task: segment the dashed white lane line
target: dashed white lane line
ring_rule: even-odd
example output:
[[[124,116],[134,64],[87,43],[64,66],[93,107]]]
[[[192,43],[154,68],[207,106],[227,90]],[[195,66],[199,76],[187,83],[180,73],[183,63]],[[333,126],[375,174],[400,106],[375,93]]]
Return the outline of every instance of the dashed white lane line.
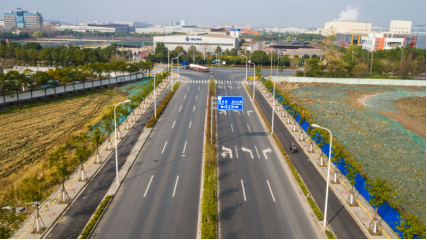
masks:
[[[271,188],[268,180],[267,179],[267,183],[271,194],[274,202],[275,202],[275,197],[274,196]]]
[[[198,87],[198,92],[200,89],[200,87]]]
[[[198,98],[198,94],[196,97],[196,101]]]
[[[232,124],[231,125],[232,132],[234,132]]]
[[[259,159],[260,159],[260,156],[256,146],[255,147],[256,151]]]
[[[179,113],[181,111],[182,105],[181,105],[179,109]]]
[[[190,121],[189,128],[190,130],[192,122],[192,121]]]
[[[163,153],[167,144],[167,141],[166,141],[163,149],[162,152]]]
[[[195,105],[193,108],[193,113],[195,110]]]
[[[241,183],[243,191],[244,201],[246,201],[245,189],[244,186],[243,181],[241,178]]]
[[[172,126],[172,130],[174,127],[176,122],[175,120]]]
[[[153,178],[153,175],[152,175],[148,185],[145,192],[143,197],[147,197],[146,196],[147,193]]]
[[[179,176],[178,174],[176,181],[173,193],[172,197],[176,196],[175,195],[176,189],[178,183],[179,177]]]
[[[248,129],[251,134],[251,131],[249,125],[247,124]]]
[[[184,97],[184,101],[186,98],[186,94]]]
[[[184,155],[186,147],[187,143],[187,141],[186,141],[184,146],[183,153]]]
[[[188,89],[189,91],[189,86]]]

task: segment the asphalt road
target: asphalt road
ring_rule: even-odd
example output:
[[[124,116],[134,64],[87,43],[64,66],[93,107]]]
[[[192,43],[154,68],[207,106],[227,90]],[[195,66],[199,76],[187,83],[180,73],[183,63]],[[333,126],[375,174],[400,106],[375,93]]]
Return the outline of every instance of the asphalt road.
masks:
[[[135,238],[197,238],[202,166],[206,103],[209,75],[203,74],[204,78],[195,78],[199,80],[204,79],[204,83],[182,83],[167,106],[122,185],[94,233],[93,238],[120,238],[124,239]]]
[[[215,71],[214,77],[222,83],[217,85],[217,95],[244,96],[244,111],[218,111],[218,138],[219,198],[219,222],[220,238],[321,238],[320,230],[313,215],[307,204],[303,204],[304,198],[297,189],[290,172],[285,169],[284,162],[277,152],[273,142],[263,126],[262,120],[255,114],[255,108],[241,82],[245,74],[244,70],[233,70],[223,69]]]
[[[99,171],[97,175],[90,181],[84,190],[72,204],[65,213],[58,221],[46,238],[56,239],[71,238],[77,238],[83,230],[88,221],[104,197],[110,187],[116,176],[115,167],[115,154],[113,152]],[[146,113],[129,134],[118,146],[118,161],[119,167],[121,167],[149,119],[154,113],[153,106],[151,106]],[[158,105],[166,95],[171,86],[169,85],[159,96],[157,100]]]

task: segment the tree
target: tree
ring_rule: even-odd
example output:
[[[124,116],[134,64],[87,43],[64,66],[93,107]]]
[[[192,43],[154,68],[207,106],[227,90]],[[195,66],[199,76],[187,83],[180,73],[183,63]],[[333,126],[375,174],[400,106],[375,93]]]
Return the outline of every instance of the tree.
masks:
[[[108,144],[107,149],[110,150],[112,149],[111,144],[111,139],[110,135],[114,130],[113,108],[110,108],[108,112],[107,113],[109,114],[105,114],[102,119],[102,125],[104,130],[108,135]]]
[[[36,84],[37,86],[47,86],[48,84],[49,76],[46,72],[40,71],[36,71],[33,75],[33,80]],[[47,88],[45,87],[44,88],[45,92],[45,96],[46,96],[46,92]]]
[[[49,168],[53,168],[54,169],[54,173],[58,179],[60,179],[62,187],[62,193],[60,198],[59,199],[59,203],[68,203],[70,199],[67,192],[65,188],[65,181],[68,175],[72,173],[74,169],[75,163],[72,159],[68,157],[67,150],[65,147],[60,147],[55,151],[50,154],[49,155],[48,160],[48,164]]]
[[[33,73],[31,69],[25,69],[23,72],[23,78],[24,76],[23,84],[24,86],[28,86],[30,90],[31,94],[31,99],[33,99],[33,96],[32,92],[33,90],[37,85],[38,84],[34,81],[33,77]]]
[[[45,184],[45,180],[44,176],[38,176],[35,174],[27,178],[23,179],[23,186],[21,189],[21,194],[22,200],[29,202],[33,202],[36,208],[36,212],[35,221],[33,227],[33,233],[41,233],[45,228],[44,224],[40,217],[39,210],[40,205],[42,201],[46,194],[47,184]]]
[[[221,54],[222,52],[222,50],[220,46],[217,46],[216,50],[215,48],[215,53],[217,54]]]
[[[410,239],[421,238],[425,239],[426,237],[426,226],[420,221],[416,215],[414,215],[407,213],[409,214],[401,215],[400,225],[396,227],[397,229],[401,231],[404,239]]]
[[[84,162],[86,161],[90,154],[90,152],[87,146],[85,141],[87,137],[87,136],[83,134],[79,136],[79,143],[76,147],[75,152],[75,156],[76,160],[80,162],[80,170],[81,176],[79,180],[80,181],[87,181],[87,177],[86,173],[84,169]]]
[[[354,186],[356,182],[355,182],[358,169],[360,169],[361,166],[359,162],[355,162],[355,160],[352,165],[347,165],[346,167],[347,171],[347,175],[346,176],[352,188],[351,187],[350,196],[350,206],[353,206],[354,202]]]
[[[381,180],[378,176],[372,182],[368,184],[368,181],[366,184],[365,189],[367,189],[372,197],[369,199],[369,203],[375,208],[375,214],[369,226],[369,230],[371,230],[372,223],[373,225],[373,233],[376,234],[377,232],[377,222],[378,208],[386,202],[388,202],[390,206],[394,206],[395,205],[392,200],[394,196],[396,196],[397,193],[395,188],[393,188],[393,183],[389,183],[386,181]]]
[[[255,51],[251,54],[250,59],[255,63],[259,65],[266,61],[267,57],[267,55],[264,51],[260,50],[257,50]]]
[[[97,127],[92,133],[92,143],[96,149],[97,159],[96,158],[96,163],[101,163],[100,157],[99,154],[99,147],[102,143],[102,135],[99,127]]]
[[[23,82],[24,84],[24,78],[22,74],[15,70],[11,70],[13,71],[10,71],[6,74],[11,84],[8,86],[10,86],[15,90],[17,98],[18,103],[20,102],[19,95],[20,92],[22,92]]]
[[[367,64],[363,63],[358,63],[353,67],[352,71],[351,71],[353,75],[357,78],[361,78],[365,77],[368,73],[369,72],[369,68]]]
[[[175,49],[175,51],[179,54],[185,54],[186,52],[183,48],[182,46],[177,46]]]
[[[336,55],[328,54],[325,60],[326,62],[326,67],[323,62],[324,61],[319,62],[318,65],[320,67],[328,72],[328,73],[331,77],[335,77],[340,74],[345,73],[347,73],[348,70],[347,69],[349,66],[349,64],[345,62],[340,58],[335,56]]]
[[[6,101],[5,97],[8,96],[13,96],[12,82],[9,79],[7,75],[0,71],[0,85],[1,91],[3,98],[3,102],[6,103]]]
[[[191,58],[192,58],[198,54],[196,46],[192,45],[193,46],[190,46],[188,50],[188,54],[190,57]]]
[[[42,38],[43,37],[43,33],[41,31],[37,31],[33,33],[32,36],[32,37],[37,38]]]

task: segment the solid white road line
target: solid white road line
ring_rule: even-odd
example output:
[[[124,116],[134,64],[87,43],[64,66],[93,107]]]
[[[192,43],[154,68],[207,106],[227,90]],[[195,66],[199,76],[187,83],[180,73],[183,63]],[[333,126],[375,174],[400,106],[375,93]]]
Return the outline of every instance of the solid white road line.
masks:
[[[255,147],[256,151],[258,156],[259,159],[260,157],[260,156],[256,146]]]
[[[232,124],[231,125],[232,132],[234,132]]]
[[[175,120],[172,127],[172,129],[173,129],[176,122]]]
[[[243,181],[241,178],[241,183],[243,191],[244,201],[246,201],[245,189],[244,188]]]
[[[249,125],[247,124],[248,129],[251,134],[251,131]]]
[[[184,101],[186,98],[186,94],[184,97]]]
[[[181,105],[179,109],[179,113],[181,111],[182,105]]]
[[[179,179],[179,175],[178,174],[176,181],[173,193],[172,197],[176,196],[175,195],[177,184]]]
[[[185,152],[187,141],[186,141],[184,146],[183,153],[184,155]]]
[[[163,153],[167,144],[167,141],[166,141],[163,149],[162,152]]]
[[[145,192],[143,197],[145,197],[147,193],[153,178],[153,175],[152,175],[148,185]]]
[[[270,190],[271,196],[272,194],[273,201],[275,201],[275,197],[274,196],[271,188],[268,180],[267,179],[267,183]]]
[[[192,121],[190,121],[189,128],[190,130],[192,122]]]

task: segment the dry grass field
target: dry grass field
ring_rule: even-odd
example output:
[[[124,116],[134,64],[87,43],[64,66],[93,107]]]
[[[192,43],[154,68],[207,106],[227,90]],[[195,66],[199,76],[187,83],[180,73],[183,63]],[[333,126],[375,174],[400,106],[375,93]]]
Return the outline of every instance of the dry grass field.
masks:
[[[42,173],[46,171],[43,166],[50,149],[65,142],[71,136],[83,131],[87,131],[90,126],[100,121],[103,109],[125,99],[126,94],[115,90],[108,90],[103,92],[81,96],[69,99],[61,100],[25,109],[18,109],[11,112],[0,113],[0,152],[0,202],[6,190],[15,184],[20,183],[22,179],[34,172]]]

